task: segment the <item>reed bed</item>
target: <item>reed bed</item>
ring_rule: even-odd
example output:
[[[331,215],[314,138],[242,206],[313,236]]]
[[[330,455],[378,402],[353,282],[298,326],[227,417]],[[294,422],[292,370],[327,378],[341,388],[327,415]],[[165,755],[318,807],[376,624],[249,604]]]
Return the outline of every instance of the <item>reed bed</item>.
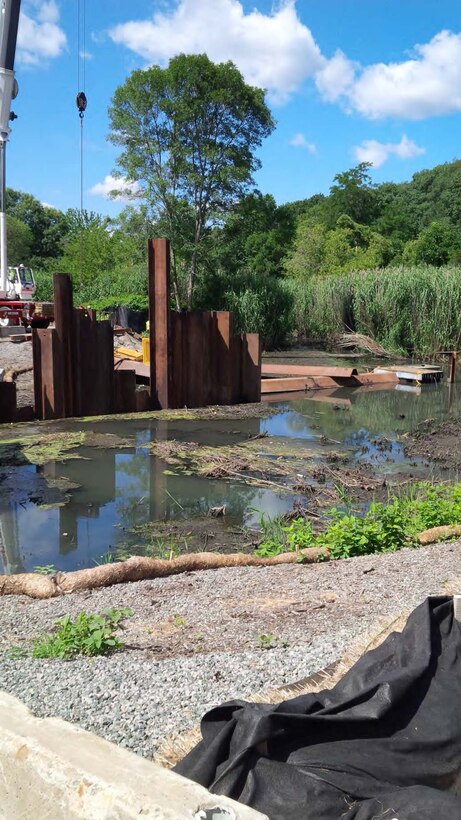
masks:
[[[369,336],[385,349],[400,353],[428,356],[443,350],[459,350],[461,346],[461,266],[454,265],[440,268],[426,266],[396,267],[322,277],[318,276],[295,282],[291,280],[287,285],[295,297],[295,326],[299,336],[326,341],[346,331]]]

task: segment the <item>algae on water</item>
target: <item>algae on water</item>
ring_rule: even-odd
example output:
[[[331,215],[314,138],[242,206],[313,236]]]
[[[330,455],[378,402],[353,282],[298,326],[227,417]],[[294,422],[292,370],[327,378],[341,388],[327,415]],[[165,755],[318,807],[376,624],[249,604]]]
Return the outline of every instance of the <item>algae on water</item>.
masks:
[[[111,434],[99,434],[92,432],[76,431],[74,432],[61,432],[45,433],[8,439],[0,439],[0,466],[19,466],[27,463],[40,466],[52,461],[63,461],[83,457],[77,450],[81,447],[114,448],[121,449],[132,446],[132,442]]]

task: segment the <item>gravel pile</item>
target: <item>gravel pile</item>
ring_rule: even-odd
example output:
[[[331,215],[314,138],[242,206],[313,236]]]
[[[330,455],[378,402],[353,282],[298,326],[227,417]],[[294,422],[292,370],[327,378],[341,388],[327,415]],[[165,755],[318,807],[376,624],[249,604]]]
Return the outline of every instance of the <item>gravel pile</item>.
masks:
[[[454,543],[311,566],[294,565],[260,569],[239,568],[197,573],[121,586],[42,602],[13,596],[0,599],[0,687],[17,696],[39,716],[60,716],[149,758],[153,756],[165,737],[183,732],[197,724],[204,711],[219,703],[291,683],[307,676],[339,658],[360,638],[377,630],[382,621],[414,607],[430,594],[454,592],[461,574],[461,543]],[[37,634],[40,628],[50,629],[56,618],[81,611],[98,612],[111,607],[131,607],[135,613],[127,622],[122,636],[127,648],[109,657],[68,661],[8,660],[7,649]],[[274,649],[261,650],[258,635],[274,634]]]

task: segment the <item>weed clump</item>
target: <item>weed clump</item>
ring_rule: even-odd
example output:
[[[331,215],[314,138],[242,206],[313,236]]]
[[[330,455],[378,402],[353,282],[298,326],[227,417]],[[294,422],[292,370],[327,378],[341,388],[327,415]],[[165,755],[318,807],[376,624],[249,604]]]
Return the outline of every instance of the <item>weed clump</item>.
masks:
[[[263,516],[260,521],[263,534],[263,539],[255,554],[264,557],[274,556],[286,551],[298,551],[306,548],[323,546],[328,548],[331,560],[377,553],[391,552],[416,544],[416,537],[421,531],[434,527],[461,523],[461,483],[449,484],[432,484],[420,481],[402,494],[391,497],[387,503],[372,503],[366,511],[361,514],[348,510],[333,508],[326,512],[326,525],[322,531],[315,533],[310,521],[300,517],[285,526],[280,519],[268,520]]]
[[[29,656],[38,659],[51,658],[67,659],[79,655],[90,656],[101,655],[123,648],[124,644],[119,640],[114,631],[119,625],[122,619],[129,617],[134,613],[130,608],[118,609],[111,609],[99,614],[88,614],[82,611],[73,622],[69,617],[56,621],[53,629],[49,634],[43,631],[33,640],[31,648],[22,647],[13,647],[10,651],[10,659],[16,659]]]

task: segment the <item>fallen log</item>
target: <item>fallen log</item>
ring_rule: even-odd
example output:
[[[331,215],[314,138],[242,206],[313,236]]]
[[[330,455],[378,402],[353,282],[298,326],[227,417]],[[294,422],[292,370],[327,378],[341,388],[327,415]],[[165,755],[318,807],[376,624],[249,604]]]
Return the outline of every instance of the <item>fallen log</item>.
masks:
[[[461,536],[461,525],[448,525],[444,526],[440,526],[429,529],[418,534],[418,542],[422,545],[427,545],[448,539],[457,536]]]
[[[264,558],[242,553],[223,554],[202,552],[178,556],[170,560],[133,556],[125,561],[112,563],[66,573],[59,572],[52,576],[47,576],[31,573],[7,576],[0,576],[0,596],[13,594],[24,595],[38,599],[46,599],[74,592],[99,588],[117,584],[163,577],[188,572],[240,566],[259,567],[298,563],[314,563],[320,560],[329,560],[329,550],[325,547],[313,547],[296,552],[283,553],[277,556]]]

